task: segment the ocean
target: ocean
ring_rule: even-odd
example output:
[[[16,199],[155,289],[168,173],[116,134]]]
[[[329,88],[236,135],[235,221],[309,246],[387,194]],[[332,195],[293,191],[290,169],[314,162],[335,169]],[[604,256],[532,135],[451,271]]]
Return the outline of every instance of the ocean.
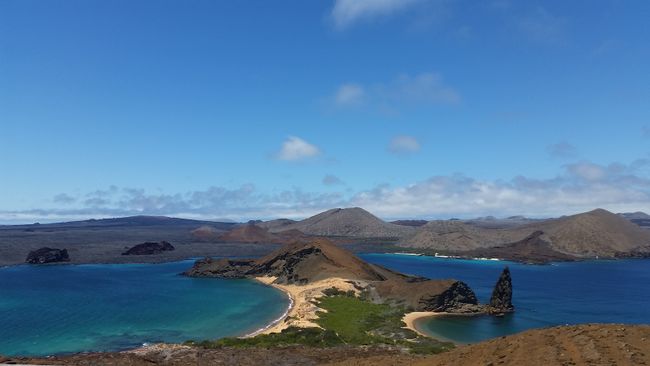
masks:
[[[194,263],[189,261],[156,264],[17,266],[0,269],[0,354],[37,356],[88,351],[116,351],[137,347],[145,343],[211,339],[248,334],[272,322],[283,314],[290,301],[284,293],[250,280],[198,279],[179,276]],[[392,254],[363,254],[363,259],[401,272],[433,278],[454,278],[466,282],[476,293],[481,302],[487,302],[500,273],[506,265],[511,268],[516,312],[501,318],[487,316],[469,317],[438,317],[420,322],[417,327],[426,334],[460,343],[471,343],[534,328],[568,324],[596,322],[650,324],[650,260],[590,261],[539,266],[500,261],[466,260]]]
[[[15,266],[0,269],[0,355],[28,355],[39,356],[87,351],[115,351],[138,347],[144,343],[165,342],[179,342],[245,335],[265,326],[282,315],[289,304],[289,298],[280,291],[252,280],[235,280],[187,278],[178,274],[192,266],[193,260],[162,264]]]
[[[417,323],[418,329],[427,334],[459,343],[471,343],[519,332],[527,329],[579,323],[611,323],[650,324],[650,260],[632,260],[568,262],[545,265],[527,265],[503,261],[449,259],[421,256],[411,256],[395,254],[367,254],[360,256],[365,260],[400,272],[432,278],[454,278],[465,282],[474,290],[481,303],[488,303],[493,288],[503,268],[509,265],[513,283],[513,303],[516,309],[515,313],[499,318],[487,316],[470,317],[456,316],[430,318]]]

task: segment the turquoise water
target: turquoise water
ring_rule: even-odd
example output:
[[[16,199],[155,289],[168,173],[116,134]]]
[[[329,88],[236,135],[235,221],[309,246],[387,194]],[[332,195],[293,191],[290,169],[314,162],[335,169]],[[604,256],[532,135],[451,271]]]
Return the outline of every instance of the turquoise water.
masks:
[[[246,334],[265,326],[282,315],[286,309],[289,300],[282,292],[250,280],[194,279],[177,275],[192,265],[192,260],[165,264],[20,266],[0,269],[0,355],[43,355],[87,351],[113,351],[136,347],[146,342],[181,342],[191,339],[212,339]]]
[[[417,324],[419,329],[428,334],[462,343],[472,343],[529,329],[559,325],[596,322],[642,324],[650,324],[650,260],[591,261],[570,263],[559,263],[545,266],[525,265],[511,262],[467,260],[388,254],[369,254],[360,256],[366,260],[402,272],[432,278],[454,278],[466,282],[475,292],[482,303],[488,302],[492,290],[503,267],[508,264],[512,272],[515,313],[499,318],[486,316],[472,317],[451,316],[424,320]]]

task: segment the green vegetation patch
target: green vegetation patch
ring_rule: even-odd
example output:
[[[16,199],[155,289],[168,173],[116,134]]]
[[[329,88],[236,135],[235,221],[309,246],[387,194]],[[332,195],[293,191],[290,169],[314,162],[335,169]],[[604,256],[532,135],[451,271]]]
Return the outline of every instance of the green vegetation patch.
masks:
[[[315,347],[331,347],[343,345],[358,346],[362,345],[391,346],[405,348],[414,353],[430,354],[442,352],[452,348],[453,344],[421,336],[410,330],[403,328],[405,325],[402,321],[405,312],[405,308],[382,304],[376,304],[354,296],[353,292],[343,292],[333,289],[324,291],[327,295],[320,299],[317,304],[323,311],[317,313],[319,317],[315,322],[324,329],[314,328],[301,328],[291,327],[279,333],[274,334],[260,335],[250,338],[225,338],[214,341],[186,342],[187,344],[206,348],[229,347],[272,347],[277,346],[300,345]]]
[[[376,304],[362,300],[356,297],[339,295],[322,298],[318,305],[326,312],[318,312],[319,319],[315,322],[325,329],[333,331],[347,343],[364,345],[368,344],[387,343],[387,339],[374,331],[389,326],[399,330],[402,325],[401,318],[405,312],[384,304]],[[404,338],[416,338],[416,334],[409,331],[401,333],[407,333]]]
[[[205,348],[234,347],[268,347],[277,346],[300,345],[315,347],[332,347],[344,344],[343,340],[339,337],[333,331],[316,328],[307,328],[289,327],[280,333],[264,334],[249,338],[224,338],[214,341],[207,340],[198,342],[192,341],[185,342],[185,344]]]

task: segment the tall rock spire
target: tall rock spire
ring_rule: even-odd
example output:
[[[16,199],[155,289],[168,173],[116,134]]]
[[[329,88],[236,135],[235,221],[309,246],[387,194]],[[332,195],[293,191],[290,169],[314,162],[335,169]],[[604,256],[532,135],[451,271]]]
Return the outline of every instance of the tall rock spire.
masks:
[[[488,312],[492,314],[499,314],[514,311],[514,307],[512,304],[512,284],[511,275],[507,265],[504,269],[497,282],[491,296]]]

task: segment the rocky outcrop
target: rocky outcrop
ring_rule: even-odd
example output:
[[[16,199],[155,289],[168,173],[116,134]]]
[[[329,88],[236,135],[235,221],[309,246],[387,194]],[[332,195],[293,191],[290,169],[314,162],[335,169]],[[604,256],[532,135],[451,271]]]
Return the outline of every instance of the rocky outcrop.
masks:
[[[508,267],[505,267],[496,284],[492,294],[488,308],[488,312],[494,314],[501,314],[514,311],[514,307],[512,303],[512,283],[510,271]]]
[[[66,262],[70,261],[69,255],[66,249],[60,249],[44,247],[37,250],[29,252],[29,253],[26,259],[26,263],[35,264],[41,264],[62,262]]]
[[[165,241],[159,242],[146,242],[135,246],[122,253],[122,255],[150,255],[157,254],[161,253],[165,251],[172,251],[176,249],[169,243]]]
[[[196,261],[192,268],[183,273],[185,275],[191,277],[214,277],[234,279],[247,277],[254,267],[254,260],[241,260],[221,259],[215,260],[206,256],[206,258]]]
[[[447,289],[441,293],[430,296],[424,296],[420,299],[419,304],[418,311],[448,312],[455,313],[473,313],[481,310],[476,296],[469,286],[462,282],[456,281]]]
[[[626,259],[645,259],[650,258],[650,246],[646,246],[642,247],[639,247],[632,250],[628,252],[619,252],[615,254],[616,259],[617,258]]]

